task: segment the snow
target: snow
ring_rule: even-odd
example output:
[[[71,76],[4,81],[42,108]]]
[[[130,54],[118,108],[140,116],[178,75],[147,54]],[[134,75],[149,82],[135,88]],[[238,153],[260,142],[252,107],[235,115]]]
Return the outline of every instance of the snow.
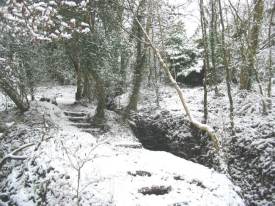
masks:
[[[274,140],[273,136],[275,127],[274,122],[275,108],[273,104],[267,115],[263,115],[262,97],[257,90],[248,92],[239,90],[237,86],[232,85],[232,94],[234,106],[234,111],[235,135],[231,135],[230,130],[229,105],[226,90],[225,83],[218,85],[220,96],[215,96],[213,88],[209,88],[208,95],[208,125],[212,127],[219,138],[224,149],[228,152],[226,160],[234,162],[230,165],[231,177],[235,179],[235,183],[242,187],[245,199],[249,201],[247,204],[264,205],[269,205],[272,200],[264,199],[262,194],[267,193],[272,190],[274,184],[267,180],[264,184],[260,178],[269,178],[273,179],[274,175],[274,157],[272,161],[274,154]],[[178,96],[173,88],[167,85],[159,87],[160,95],[160,108],[157,108],[155,101],[155,91],[143,90],[140,101],[142,102],[139,108],[142,112],[150,107],[154,112],[163,111],[167,111],[176,117],[179,116],[186,116]],[[203,122],[203,87],[189,88],[183,85],[182,90],[186,98],[189,109],[193,117],[200,122]],[[271,99],[266,99],[267,102],[274,102],[274,95]],[[275,88],[273,83],[273,92]],[[153,98],[148,98],[149,95]]]
[[[197,205],[245,205],[238,194],[239,189],[233,185],[227,177],[201,165],[182,159],[166,152],[149,151],[140,147],[136,148],[128,147],[128,145],[140,145],[128,127],[121,124],[119,116],[112,112],[107,111],[109,131],[100,135],[87,133],[76,127],[72,126],[63,112],[67,110],[78,112],[94,113],[93,105],[83,106],[74,104],[75,87],[57,86],[55,87],[43,87],[37,88],[36,99],[41,97],[56,98],[58,106],[45,102],[39,102],[34,103],[36,110],[48,117],[54,124],[49,135],[51,138],[43,142],[37,152],[30,148],[23,153],[31,159],[24,161],[24,166],[28,169],[20,176],[22,167],[16,167],[8,177],[9,188],[13,187],[14,193],[10,198],[22,206],[33,206],[32,197],[40,201],[39,195],[47,183],[47,190],[52,192],[47,193],[47,205],[69,205],[76,202],[76,192],[78,175],[77,168],[81,170],[80,187],[81,205],[102,205],[133,206],[140,205],[145,206],[158,205],[163,206],[180,204]],[[153,187],[167,187],[172,189],[167,194],[159,195],[143,195],[140,189]],[[151,174],[150,176],[131,175],[138,171],[144,171]],[[26,180],[31,187],[25,187]],[[50,168],[54,168],[51,172],[46,172]],[[30,133],[30,138],[37,138]]]
[[[61,25],[66,28],[68,27],[68,24],[65,22],[61,22]]]
[[[62,1],[62,4],[70,7],[76,7],[77,6],[76,2],[72,1]]]
[[[8,128],[14,125],[16,123],[14,122],[9,122],[7,123],[6,124],[6,125]]]
[[[50,38],[57,39],[58,37],[56,34],[52,33],[50,34]]]
[[[172,205],[178,203],[192,205],[244,205],[243,201],[238,195],[240,189],[232,184],[227,177],[201,165],[182,159],[166,152],[156,151],[149,151],[141,147],[136,138],[128,127],[120,123],[120,117],[115,113],[107,111],[109,131],[101,135],[87,133],[72,125],[64,114],[64,111],[84,112],[92,116],[95,109],[93,105],[86,105],[76,104],[74,99],[76,88],[72,86],[58,86],[37,88],[35,96],[38,101],[42,97],[56,99],[58,106],[45,102],[38,102],[34,103],[37,110],[44,114],[53,122],[55,126],[49,135],[51,139],[44,142],[36,153],[31,148],[24,153],[31,158],[24,163],[28,170],[20,179],[15,179],[20,173],[22,167],[17,167],[9,177],[10,187],[16,188],[16,193],[12,196],[13,200],[19,202],[21,206],[34,205],[28,198],[38,195],[33,192],[33,188],[44,182],[50,181],[49,189],[56,195],[48,194],[48,205],[59,205],[68,204],[72,201],[76,202],[75,196],[77,185],[77,168],[81,167],[80,192],[82,205],[142,205]],[[271,172],[269,165],[272,160],[267,161],[266,157],[273,148],[268,146],[274,144],[272,138],[262,139],[252,139],[259,135],[256,129],[251,129],[250,125],[265,125],[272,121],[272,116],[261,117],[261,100],[256,93],[243,93],[233,86],[233,94],[235,105],[235,123],[243,132],[243,141],[252,141],[250,146],[258,150],[266,146],[266,153],[259,154],[259,164],[264,168],[263,173],[267,174]],[[228,105],[226,96],[214,97],[214,93],[209,91],[209,121],[211,126],[214,126],[223,143],[228,138],[227,129],[230,120],[227,115]],[[160,110],[167,110],[176,115],[184,114],[180,101],[172,87],[168,86],[160,86],[161,93]],[[203,88],[182,88],[192,114],[200,123],[203,116]],[[164,187],[171,188],[171,191],[163,195],[143,195],[140,191],[145,188]],[[140,110],[154,106],[154,99],[145,97],[155,97],[147,89],[147,93],[142,92]],[[38,169],[42,173],[49,168],[54,168],[54,171],[47,174],[45,178],[40,179],[36,176]],[[126,105],[128,94],[124,94],[115,99],[121,106]],[[30,189],[23,186],[25,179],[30,177],[34,179]],[[148,172],[150,176],[131,175],[138,171]],[[226,87],[222,83],[219,87],[221,93],[225,93]],[[38,138],[31,134],[27,139]],[[31,160],[35,160],[36,166],[30,164]],[[61,178],[62,174],[65,178]]]
[[[88,28],[84,28],[86,29],[81,30],[81,34],[82,33],[86,34],[90,32],[90,29]]]
[[[10,108],[14,107],[14,103],[6,96],[0,91],[0,112]]]
[[[69,21],[73,24],[77,23],[76,22],[76,18],[75,20],[74,18]]]
[[[61,33],[61,37],[64,37],[62,38],[68,39],[72,38],[72,35],[67,33],[66,31],[65,33]]]
[[[185,77],[193,71],[198,72],[196,73],[200,73],[202,71],[203,67],[203,61],[204,60],[200,59],[197,64],[187,69],[182,70],[181,72],[177,73],[177,76],[184,75],[182,76],[186,76]]]
[[[184,22],[187,36],[188,38],[192,38],[198,28],[198,27],[200,23],[199,15],[200,17],[198,1],[185,1],[185,2],[181,0],[168,0],[169,3],[177,7],[178,12],[182,13],[183,14],[181,20]]]
[[[85,23],[86,22],[81,22],[81,26],[85,27],[89,27],[89,24]]]
[[[102,172],[106,176],[112,177],[112,182],[115,192],[114,199],[115,205],[171,205],[176,203],[185,201],[191,205],[229,205],[233,201],[235,205],[242,205],[242,201],[240,199],[236,201],[236,193],[234,196],[230,190],[233,189],[228,180],[225,176],[218,174],[200,165],[194,164],[190,162],[174,156],[165,152],[155,152],[144,150],[140,151],[131,151],[131,155],[123,155],[118,158],[107,158],[100,160],[100,164],[95,161],[96,168]],[[171,193],[163,196],[138,194],[137,192],[140,188],[153,186],[154,185],[163,185],[172,187]],[[139,170],[146,171],[151,173],[153,177],[140,177],[134,178],[126,174],[127,171],[136,171]],[[209,190],[197,187],[196,185],[189,184],[195,179],[199,179]],[[174,180],[177,175],[182,176],[182,181]],[[112,170],[106,167],[106,165],[111,165]],[[120,174],[118,178],[116,178],[116,174]],[[216,193],[210,190],[219,191]],[[223,193],[229,196],[224,197]],[[220,196],[217,200],[215,196]]]
[[[101,202],[97,205],[104,205],[108,201],[108,196],[112,197],[112,204],[117,206],[132,205],[171,205],[178,202],[186,202],[191,205],[244,205],[242,201],[234,191],[234,187],[226,177],[211,170],[203,166],[187,161],[165,152],[154,152],[142,149],[137,150],[131,149],[127,151],[123,150],[118,150],[107,145],[102,145],[95,151],[93,159],[84,166],[82,170],[82,176],[81,186],[86,189],[82,192],[92,192],[96,199]],[[62,151],[55,147],[51,146],[54,142],[50,142],[43,146],[47,149],[47,155],[39,158],[40,161],[43,158],[45,162],[50,162],[50,166],[63,172],[71,177],[70,180],[73,187],[76,187],[77,177],[72,165],[76,165],[83,161],[86,161],[84,151],[89,151],[95,140],[90,136],[83,133],[75,133],[76,131],[72,130],[60,133],[66,143],[66,147],[70,149],[70,154],[74,154],[69,158],[76,157],[70,161],[61,155]],[[143,195],[138,192],[140,188],[155,186],[153,185],[172,186],[172,191],[166,195]],[[146,171],[151,173],[153,177],[133,177],[127,173],[137,171],[138,170]],[[20,199],[21,206],[30,205],[23,190],[13,198]],[[193,184],[194,180],[200,181],[207,189]],[[90,182],[96,182],[97,186],[91,185],[85,186]],[[184,180],[175,180],[175,176],[179,176]],[[78,150],[79,145],[81,145],[81,150]],[[89,202],[83,202],[83,206]]]

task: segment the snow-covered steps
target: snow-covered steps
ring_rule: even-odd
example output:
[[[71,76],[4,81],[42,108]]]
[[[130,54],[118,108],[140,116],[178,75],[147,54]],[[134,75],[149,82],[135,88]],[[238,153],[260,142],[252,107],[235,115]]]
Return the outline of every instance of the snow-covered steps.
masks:
[[[99,128],[84,128],[80,131],[85,132],[95,135],[96,134],[101,134],[103,131]]]
[[[68,111],[64,111],[64,113],[66,116],[75,117],[83,117],[87,116],[87,114],[83,112],[78,112]]]
[[[89,115],[84,112],[66,111],[64,113],[69,121],[71,126],[81,129],[81,132],[85,132],[96,136],[101,134],[105,132],[100,128],[94,127],[90,121]]]
[[[83,122],[85,123],[72,123],[71,126],[74,126],[80,128],[91,128],[92,127],[91,123]]]
[[[126,148],[137,149],[141,149],[143,147],[141,143],[137,142],[134,142],[130,143],[120,143],[113,145],[116,147]]]
[[[84,123],[89,121],[90,120],[86,117],[69,117],[68,120],[72,122],[79,123]]]

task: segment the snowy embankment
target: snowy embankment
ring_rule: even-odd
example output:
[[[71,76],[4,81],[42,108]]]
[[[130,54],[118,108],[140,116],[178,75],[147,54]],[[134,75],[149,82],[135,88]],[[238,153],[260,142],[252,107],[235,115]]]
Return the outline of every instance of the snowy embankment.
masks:
[[[270,108],[267,115],[263,115],[261,95],[257,92],[253,91],[248,92],[239,90],[233,86],[232,91],[234,106],[234,111],[235,133],[233,136],[230,131],[229,114],[229,105],[225,85],[219,85],[219,96],[215,96],[214,91],[208,92],[208,124],[214,128],[220,139],[226,159],[225,159],[228,169],[228,173],[235,184],[241,187],[247,205],[255,205],[259,206],[266,205],[275,205],[275,199],[274,195],[275,185],[275,160],[274,156],[275,146],[275,123],[275,95],[270,99],[264,99],[269,104]],[[155,127],[165,120],[159,118],[164,116],[156,117],[157,112],[168,111],[170,115],[175,117],[175,121],[185,114],[179,99],[174,89],[168,86],[162,86],[160,89],[160,107],[157,108],[155,100],[156,100],[155,93],[152,91],[143,95],[143,104],[140,105],[140,114],[146,116],[151,112],[152,124]],[[192,115],[198,120],[202,122],[203,116],[203,88],[198,87],[196,88],[182,88]],[[171,128],[167,128],[165,123],[161,129],[165,128],[172,134],[168,134],[169,138],[172,136],[176,138],[183,136],[175,131],[171,131],[175,123],[170,123]],[[125,97],[121,97],[120,102],[125,103]],[[275,90],[274,83],[272,91]]]
[[[12,204],[21,206],[44,205],[76,205],[78,200],[81,205],[104,205],[132,206],[139,205],[143,206],[162,205],[245,205],[237,193],[238,189],[233,185],[227,177],[201,165],[182,159],[166,152],[155,152],[143,149],[128,127],[122,125],[119,115],[112,112],[107,112],[109,130],[103,134],[94,132],[89,133],[75,126],[68,120],[68,116],[64,115],[64,111],[88,113],[93,112],[93,108],[73,104],[74,100],[72,96],[74,93],[74,87],[58,87],[51,89],[40,89],[38,97],[56,97],[58,106],[45,102],[33,102],[31,111],[26,113],[24,119],[13,125],[10,133],[0,140],[6,153],[24,143],[33,142],[37,144],[21,153],[29,157],[22,162],[13,161],[6,165],[5,172],[1,171],[2,175],[8,175],[6,179],[2,177],[0,187],[0,205]],[[8,143],[13,143],[12,148],[8,148]],[[35,126],[42,122],[41,126]],[[9,170],[11,165],[13,169]]]

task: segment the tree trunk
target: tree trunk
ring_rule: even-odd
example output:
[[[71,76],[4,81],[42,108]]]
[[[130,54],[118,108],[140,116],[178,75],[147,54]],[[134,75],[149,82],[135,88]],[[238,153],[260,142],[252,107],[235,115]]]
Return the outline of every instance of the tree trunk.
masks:
[[[208,45],[208,41],[206,27],[206,22],[204,12],[203,0],[200,0],[199,4],[200,8],[200,13],[201,27],[203,40],[204,52],[204,80],[203,84],[204,90],[204,123],[207,123],[208,114],[208,110],[207,93],[207,87],[208,79],[207,81],[208,72],[210,67],[209,58]]]
[[[222,28],[222,43],[223,58],[223,62],[226,72],[226,78],[227,92],[229,101],[230,111],[230,119],[231,129],[233,133],[234,131],[234,112],[233,99],[231,93],[230,76],[229,65],[227,57],[225,41],[225,29],[223,17],[221,2],[222,1],[218,0],[219,8],[220,19]]]
[[[157,68],[156,56],[155,54],[153,55],[154,59],[154,82],[155,90],[156,100],[156,104],[159,108],[160,105],[159,96],[159,87],[158,78],[159,74]]]
[[[77,83],[77,90],[75,94],[75,98],[77,101],[81,99],[82,95],[83,86],[82,85],[82,74],[80,65],[80,61],[78,57],[75,62],[74,60],[74,65]]]
[[[77,90],[75,94],[75,97],[76,101],[80,100],[82,96],[83,88],[82,75],[80,59],[79,37],[77,35],[69,42],[65,43],[65,46],[66,52],[70,59],[73,64],[75,72],[77,88]]]
[[[215,87],[215,95],[218,95],[217,79],[216,68],[216,55],[215,51],[216,39],[216,34],[217,30],[216,26],[217,22],[216,13],[216,0],[211,0],[211,14],[210,31],[210,39],[211,57],[212,68],[211,71],[211,77],[212,83]]]
[[[30,90],[31,100],[32,101],[34,101],[35,100],[34,93],[35,90],[34,79],[32,70],[30,68],[26,68],[27,84]],[[24,65],[28,67],[30,65]]]
[[[126,89],[127,76],[126,74],[129,61],[129,57],[127,53],[124,48],[121,49],[121,53],[120,60],[121,58],[120,65],[120,75],[121,77],[120,86],[124,92],[125,88]]]
[[[275,3],[273,3],[273,7],[270,15],[269,25],[268,36],[269,52],[269,68],[268,66],[269,72],[268,84],[267,93],[268,97],[271,97],[272,95],[272,68],[273,64],[272,59],[272,45],[271,36],[273,20],[274,15],[275,11]]]
[[[84,74],[83,81],[84,79],[83,84],[83,90],[82,97],[86,98],[91,99],[91,87],[89,75],[88,71],[84,71],[83,74]]]
[[[0,86],[8,97],[12,100],[18,109],[22,112],[24,112],[28,110],[29,108],[29,103],[27,98],[24,94],[23,96],[19,94],[16,90],[16,89],[11,86],[6,82],[4,80],[0,80]]]
[[[137,56],[136,57],[136,64],[134,70],[134,74],[133,87],[125,113],[125,118],[127,118],[131,110],[132,111],[136,111],[139,97],[139,93],[143,77],[144,70],[146,61],[146,55],[147,47],[143,42],[139,41],[138,40],[136,47]],[[143,0],[140,2],[139,9],[140,9],[137,13],[136,20],[134,20],[134,24],[136,24],[136,35],[139,39],[143,40],[144,39],[144,35],[141,28],[139,27],[137,22],[143,22],[144,18],[145,8],[146,2],[147,1]],[[149,21],[150,21],[148,16],[146,28],[148,29]]]
[[[3,119],[0,113],[0,133],[4,133],[6,131],[6,127],[2,119]],[[0,134],[0,138],[1,140],[1,136]],[[1,160],[1,155],[0,158]]]
[[[249,32],[248,41],[248,52],[247,50],[248,56],[248,61],[246,66],[242,68],[240,79],[240,89],[250,90],[252,86],[252,79],[253,71],[255,67],[255,62],[256,54],[259,42],[259,36],[261,25],[261,23],[263,18],[264,4],[264,0],[254,0],[253,19],[252,23],[253,23],[252,27]]]
[[[97,106],[94,118],[93,119],[93,123],[97,126],[101,127],[104,126],[105,118],[106,99],[106,96],[104,82],[101,78],[96,71],[92,70],[90,73],[92,78],[95,82],[95,90],[97,101]]]
[[[137,109],[137,106],[139,97],[139,93],[143,77],[143,73],[145,64],[146,57],[146,53],[144,50],[143,53],[141,57],[139,56],[137,61],[136,64],[134,71],[134,78],[133,87],[129,101],[126,111],[128,113],[133,110],[134,111],[138,110]]]
[[[158,81],[159,81],[160,72],[158,72],[157,63],[156,55],[153,51],[153,58],[154,74],[154,84],[155,90],[156,100],[156,104],[158,108],[160,106],[159,99],[159,85]],[[154,42],[154,31],[152,27],[152,42]]]

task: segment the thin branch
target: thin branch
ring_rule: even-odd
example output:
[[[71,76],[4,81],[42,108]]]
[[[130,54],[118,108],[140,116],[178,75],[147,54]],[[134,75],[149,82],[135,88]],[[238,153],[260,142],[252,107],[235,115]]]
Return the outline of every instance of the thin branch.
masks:
[[[0,170],[1,170],[6,161],[11,160],[9,159],[19,160],[23,160],[27,159],[27,156],[17,156],[16,154],[21,151],[25,149],[34,145],[34,143],[28,143],[30,144],[26,144],[16,149],[9,154],[4,157],[0,162]]]
[[[202,131],[206,132],[213,142],[216,150],[219,151],[220,148],[220,144],[217,136],[212,128],[205,124],[203,124],[194,119],[191,114],[189,108],[186,103],[184,95],[177,83],[171,74],[167,65],[164,61],[161,55],[159,50],[154,46],[150,38],[145,30],[141,24],[136,16],[135,17],[135,18],[139,26],[142,30],[150,46],[153,50],[157,56],[159,60],[161,65],[168,77],[173,86],[176,90],[179,97],[186,113],[190,122],[197,128]]]

